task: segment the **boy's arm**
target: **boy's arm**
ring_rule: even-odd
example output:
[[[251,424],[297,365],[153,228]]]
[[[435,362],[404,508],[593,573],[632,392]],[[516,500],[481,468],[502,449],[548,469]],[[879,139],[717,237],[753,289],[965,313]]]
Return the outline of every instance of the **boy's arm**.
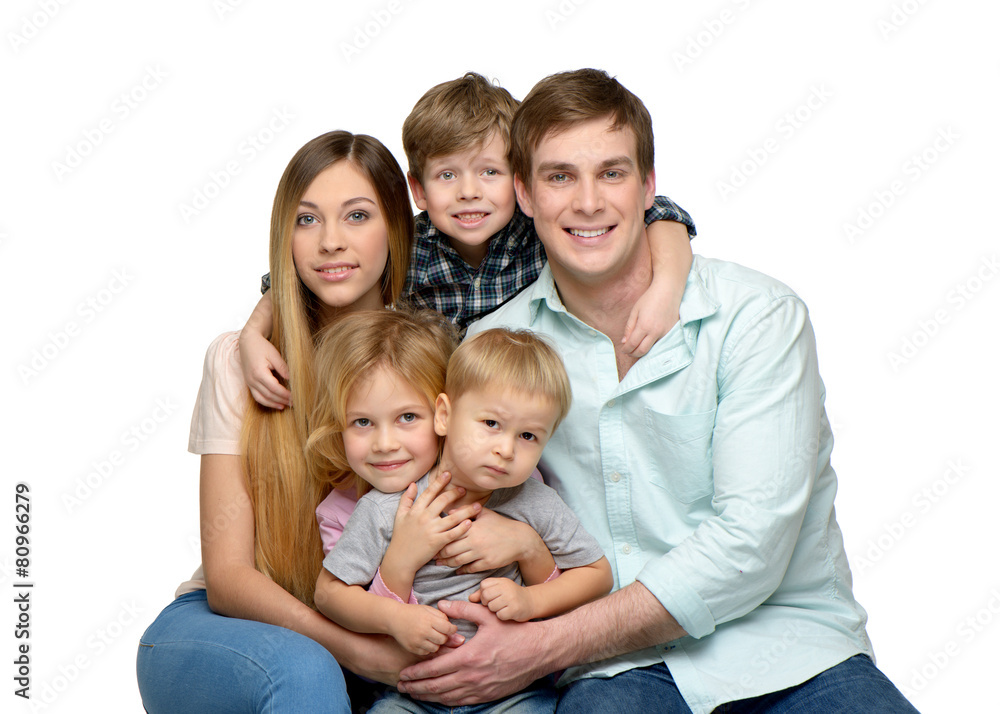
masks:
[[[323,568],[318,577],[315,596],[315,602],[318,610],[336,623],[354,632],[391,635],[403,648],[417,655],[433,654],[458,630],[440,610],[429,606],[404,604],[390,598],[376,596],[355,585],[347,585]]]
[[[537,585],[520,586],[507,578],[488,578],[483,581],[478,591],[470,596],[470,602],[482,602],[502,620],[515,620],[519,622],[548,617],[564,613],[610,592],[613,582],[610,564],[604,556],[592,564],[564,570],[559,577]]]
[[[266,407],[280,410],[291,405],[291,392],[281,384],[275,376],[275,372],[287,381],[289,377],[288,367],[275,347],[269,340],[273,327],[273,309],[269,292],[265,293],[258,303],[240,334],[239,341],[240,360],[244,378],[255,401]]]
[[[693,259],[688,230],[683,224],[667,220],[659,220],[647,226],[653,274],[650,286],[634,305],[629,317],[622,342],[624,352],[637,358],[647,353],[654,343],[666,334],[679,318],[679,307]]]

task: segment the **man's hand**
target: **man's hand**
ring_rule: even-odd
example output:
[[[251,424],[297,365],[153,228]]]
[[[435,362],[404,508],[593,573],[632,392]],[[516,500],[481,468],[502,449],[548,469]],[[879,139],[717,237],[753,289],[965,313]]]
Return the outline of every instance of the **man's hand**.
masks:
[[[525,622],[533,618],[533,604],[530,591],[524,587],[507,578],[485,578],[480,585],[480,589],[469,596],[469,601],[483,604],[501,620],[513,620],[519,622]]]
[[[417,700],[440,702],[450,706],[475,704],[502,698],[519,691],[549,672],[544,661],[542,623],[532,622],[524,623],[502,622],[484,606],[458,601],[441,601],[438,606],[448,617],[470,620],[478,625],[477,634],[459,648],[443,650],[435,657],[407,668],[400,673],[399,690]]]

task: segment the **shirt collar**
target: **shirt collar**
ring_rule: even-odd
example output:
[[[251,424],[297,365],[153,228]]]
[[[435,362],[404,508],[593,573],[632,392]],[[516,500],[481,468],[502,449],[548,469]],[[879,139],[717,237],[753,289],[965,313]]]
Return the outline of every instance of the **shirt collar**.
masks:
[[[700,271],[704,266],[702,257],[695,254],[679,309],[679,320],[682,326],[702,319],[711,315],[719,310],[721,303],[709,290],[705,284]],[[549,264],[546,263],[535,283],[530,289],[529,312],[530,323],[534,323],[540,306],[543,302],[551,312],[568,312],[559,296]]]

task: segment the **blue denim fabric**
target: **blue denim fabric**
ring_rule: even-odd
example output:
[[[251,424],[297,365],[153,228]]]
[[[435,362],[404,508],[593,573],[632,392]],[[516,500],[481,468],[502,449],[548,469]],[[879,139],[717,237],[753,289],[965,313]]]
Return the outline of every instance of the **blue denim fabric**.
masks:
[[[350,706],[341,669],[330,653],[316,642],[291,630],[259,622],[225,617],[209,610],[205,590],[179,596],[164,609],[141,637],[137,659],[137,677],[144,708],[151,714],[183,712],[250,713],[300,712],[350,714]]]
[[[391,689],[369,710],[369,714],[396,714],[402,712],[414,714],[498,714],[506,713],[527,714],[555,714],[558,695],[550,678],[537,681],[524,690],[503,699],[483,704],[451,707],[439,704],[416,701]]]
[[[916,710],[866,655],[857,655],[829,669],[800,685],[767,695],[723,704],[714,710],[715,714],[784,714],[820,711],[824,714],[916,714]],[[558,711],[567,714],[632,714],[637,711],[652,714],[690,714],[691,710],[683,700],[666,665],[655,665],[650,667],[633,669],[608,679],[593,678],[574,681],[563,690]]]

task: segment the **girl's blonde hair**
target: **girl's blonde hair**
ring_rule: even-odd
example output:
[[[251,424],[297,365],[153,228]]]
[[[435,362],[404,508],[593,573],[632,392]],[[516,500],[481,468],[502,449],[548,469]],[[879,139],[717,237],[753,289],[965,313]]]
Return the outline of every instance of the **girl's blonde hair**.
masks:
[[[444,389],[448,361],[457,343],[457,333],[454,327],[438,313],[430,310],[381,311],[352,313],[339,318],[322,333],[316,347],[316,379],[319,386],[310,420],[313,430],[306,443],[305,452],[310,471],[315,481],[340,489],[355,488],[360,498],[371,486],[352,472],[345,455],[342,433],[346,426],[347,402],[353,390],[377,369],[383,367],[399,376],[424,398],[432,412],[437,397]]]
[[[391,153],[374,138],[336,130],[311,140],[298,151],[287,166],[277,188],[272,211],[269,254],[273,324],[271,340],[287,364],[291,375],[289,387],[296,408],[277,411],[262,407],[249,398],[241,435],[241,454],[255,520],[255,565],[259,570],[306,604],[312,606],[316,577],[321,566],[322,549],[313,509],[329,491],[329,484],[311,479],[302,452],[309,430],[308,416],[315,389],[313,363],[314,337],[319,327],[318,300],[300,281],[292,257],[292,238],[300,199],[318,174],[340,161],[349,161],[371,182],[387,226],[388,256],[380,287],[384,304],[394,304],[401,292],[409,259],[413,225],[405,177]]]

